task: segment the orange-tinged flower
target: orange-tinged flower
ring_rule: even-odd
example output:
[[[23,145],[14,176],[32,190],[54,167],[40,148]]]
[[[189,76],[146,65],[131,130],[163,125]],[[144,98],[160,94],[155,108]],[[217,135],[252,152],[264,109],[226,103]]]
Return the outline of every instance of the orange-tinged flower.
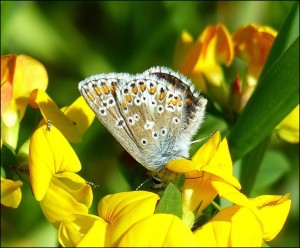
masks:
[[[7,110],[8,107],[12,99],[13,95],[13,89],[12,85],[8,79],[6,81],[2,81],[1,79],[1,116],[4,111]],[[3,67],[6,65],[2,65],[1,68]],[[1,62],[2,64],[2,61]],[[1,78],[2,80],[2,77]]]
[[[208,26],[193,44],[193,38],[186,32],[182,34],[180,39],[177,43],[174,58],[175,69],[176,67],[184,74],[191,78],[195,84],[197,89],[202,91],[205,94],[209,96],[218,96],[220,101],[225,104],[227,100],[224,98],[225,94],[224,79],[222,65],[226,65],[227,67],[232,63],[233,57],[233,44],[229,33],[225,26],[219,24],[214,26]]]
[[[279,137],[290,143],[299,143],[299,105],[276,127],[276,129],[275,130]]]
[[[257,82],[262,70],[277,33],[271,27],[252,24],[248,24],[241,27],[231,35],[224,25],[218,24],[206,28],[195,42],[191,36],[185,31],[181,36],[177,44],[174,54],[174,67],[192,79],[195,84],[197,89],[203,91],[201,92],[218,105],[215,107],[224,109],[228,111],[228,115],[234,118],[233,112],[240,113],[248,101],[256,87]],[[235,79],[230,79],[226,83],[230,74],[226,69],[226,78],[225,75],[224,65],[230,67],[228,71],[237,69],[231,67],[234,58],[238,58],[245,61],[247,65],[246,74],[240,80],[239,76]],[[244,72],[233,71],[236,75],[244,75]]]
[[[87,105],[82,97],[80,97],[71,105],[62,109],[62,110],[58,108],[54,101],[47,95],[47,93],[41,90],[34,90],[31,94],[29,100],[30,105],[34,108],[39,108],[42,114],[44,119],[39,125],[40,126],[46,123],[49,119],[53,125],[59,129],[70,142],[75,142],[77,143],[81,141],[81,136],[90,125],[94,119],[95,116],[92,110]]]
[[[236,56],[243,60],[247,62],[248,66],[247,71],[247,78],[246,82],[250,85],[256,85],[257,80],[262,70],[271,48],[275,39],[277,32],[270,27],[266,26],[262,26],[254,24],[247,24],[235,31],[232,37],[234,44],[234,49]]]
[[[247,69],[243,85],[242,93],[238,110],[240,113],[248,101],[255,89],[260,75],[265,63],[276,36],[277,32],[271,28],[267,26],[262,26],[254,24],[248,24],[243,26],[234,33],[232,37],[234,44],[234,50],[237,57],[243,60],[247,63]]]
[[[4,86],[4,92],[1,91],[1,98],[5,99],[4,104],[1,109],[1,115],[6,126],[13,126],[15,118],[11,116],[14,112],[15,115],[19,114],[21,119],[23,118],[28,102],[28,98],[32,90],[37,88],[39,89],[46,90],[48,83],[48,78],[47,73],[44,67],[41,63],[30,57],[25,55],[7,55],[5,56],[1,56],[1,87]],[[9,115],[4,112],[9,111]]]
[[[1,56],[1,146],[3,141],[6,144],[15,149],[17,145],[19,129],[19,121],[23,118],[28,102],[28,98],[30,93],[33,89],[38,88],[45,90],[48,84],[48,78],[47,73],[43,65],[29,56],[22,55],[18,56],[14,55],[7,55],[5,56]]]
[[[20,187],[22,186],[22,182],[20,181],[14,181],[6,179],[5,179],[1,177],[1,204],[6,206],[9,207],[16,208],[19,206],[22,196],[21,190]]]
[[[81,168],[81,164],[72,148],[64,137],[55,126],[52,126],[50,130],[48,130],[46,125],[43,125],[35,131],[30,141],[29,154],[29,163],[31,187],[36,200],[40,202],[43,211],[48,220],[57,227],[63,219],[67,219],[75,213],[78,214],[87,214],[92,201],[92,193],[90,185],[86,184],[86,181],[74,173],[79,171]]]

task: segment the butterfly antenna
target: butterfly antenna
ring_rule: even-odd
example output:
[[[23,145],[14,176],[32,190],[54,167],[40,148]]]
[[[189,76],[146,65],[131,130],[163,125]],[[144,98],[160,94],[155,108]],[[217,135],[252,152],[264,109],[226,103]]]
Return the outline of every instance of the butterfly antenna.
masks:
[[[192,141],[191,144],[194,143],[196,143],[197,141],[197,143],[209,138],[217,131],[214,131],[214,132],[210,134],[210,135],[203,138]]]
[[[147,179],[139,185],[136,189],[137,190],[139,190],[144,184],[150,180],[150,178]]]

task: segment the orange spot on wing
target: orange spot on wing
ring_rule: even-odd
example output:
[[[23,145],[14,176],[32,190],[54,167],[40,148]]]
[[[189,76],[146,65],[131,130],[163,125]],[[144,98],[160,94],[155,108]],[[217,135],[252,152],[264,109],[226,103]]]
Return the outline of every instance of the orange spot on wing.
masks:
[[[131,102],[132,100],[132,96],[130,94],[126,94],[128,95],[125,95],[125,99],[127,102]]]
[[[94,90],[97,95],[100,95],[101,93],[101,91],[99,87],[95,87]]]
[[[94,95],[92,93],[88,93],[87,96],[91,101],[94,101],[95,99]]]
[[[104,94],[108,94],[110,91],[110,87],[107,85],[103,85],[102,87],[102,91]]]
[[[127,105],[125,101],[123,101],[122,100],[121,105],[124,111],[125,110],[127,109]]]
[[[156,91],[156,87],[153,87],[148,90],[148,91],[150,94],[154,94]]]

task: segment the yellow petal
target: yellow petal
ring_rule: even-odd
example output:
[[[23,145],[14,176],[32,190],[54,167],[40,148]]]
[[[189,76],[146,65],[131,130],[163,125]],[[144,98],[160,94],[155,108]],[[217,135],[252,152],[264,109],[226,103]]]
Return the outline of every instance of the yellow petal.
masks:
[[[229,183],[230,183],[238,189],[241,189],[241,186],[239,182],[233,175],[233,167],[228,146],[227,140],[225,137],[220,144],[218,146],[217,150],[213,155],[213,156],[207,165],[203,166],[202,170],[208,172],[221,178]]]
[[[107,223],[97,216],[91,215],[74,215],[74,218],[71,220],[64,220],[61,224],[58,233],[58,240],[60,244],[64,247],[100,247],[109,246],[105,242],[106,237],[106,233]]]
[[[59,177],[54,176],[52,177],[47,191],[40,203],[41,208],[44,214],[48,221],[58,228],[63,220],[68,220],[72,219],[74,214],[88,214],[88,209],[90,205],[90,199],[87,203],[83,198],[91,199],[91,189],[84,179],[79,179],[80,177],[73,173],[62,173],[63,175]],[[75,175],[77,176],[74,181],[73,181]],[[80,191],[81,193],[76,193],[76,191]],[[73,174],[73,178],[69,176]]]
[[[262,240],[262,231],[260,225],[255,216],[249,209],[235,205],[235,206],[228,207],[220,211],[212,220],[201,227],[194,232],[201,246],[229,247],[254,247],[261,246]]]
[[[195,154],[192,159],[192,161],[190,160],[184,159],[172,160],[165,165],[167,169],[168,169],[174,172],[185,173],[186,173],[186,177],[191,178],[197,178],[203,174],[200,174],[196,172],[201,172],[202,168],[206,165],[209,164],[217,149],[220,142],[220,132],[216,131],[210,138]]]
[[[77,174],[72,172],[62,172],[55,175],[56,184],[58,185],[74,198],[76,201],[85,205],[86,205],[89,209],[91,205],[93,200],[93,195],[91,187],[84,179]]]
[[[172,160],[168,162],[165,166],[168,170],[179,173],[182,173],[194,171],[198,171],[198,169],[193,161],[186,159],[179,159],[175,160]]]
[[[217,177],[213,177],[213,178],[211,182],[212,186],[213,186],[220,196],[225,198],[229,201],[238,205],[247,207],[256,213],[257,213],[257,210],[254,205],[247,197],[238,190],[231,184],[228,183],[222,179],[221,179]]]
[[[32,190],[35,197],[38,201],[42,200],[44,196],[48,189],[49,184],[53,174],[67,171],[72,172],[77,172],[81,169],[81,165],[79,160],[76,154],[68,142],[64,137],[59,131],[59,130],[52,126],[50,131],[47,130],[47,126],[45,125],[36,130],[33,135],[30,142],[29,155],[29,160],[30,178]]]
[[[256,205],[259,210],[260,215],[262,220],[264,229],[263,230],[263,240],[268,241],[273,240],[282,228],[285,222],[291,206],[291,201],[288,194],[283,196],[277,195],[266,195],[257,197],[252,200]],[[273,217],[276,216],[276,218]]]
[[[277,126],[275,130],[276,132],[279,136],[280,137],[286,141],[292,143],[299,143],[299,104],[281,123]]]
[[[216,131],[209,139],[195,154],[192,159],[192,161],[197,163],[197,167],[201,168],[201,170],[203,166],[209,163],[209,162],[214,155],[215,151],[216,151],[221,140],[221,136],[219,131]]]
[[[75,123],[64,114],[57,106],[54,102],[47,94],[47,93],[41,90],[34,90],[31,94],[29,100],[30,105],[34,108],[39,108],[45,120],[50,120],[53,126],[57,127],[70,142],[74,142],[78,143],[81,141],[81,137],[80,133],[79,133]]]
[[[150,192],[142,191],[133,191],[131,192],[124,192],[106,196],[100,200],[98,207],[99,216],[103,219],[110,224],[111,228],[113,228],[108,241],[112,246],[116,246],[117,242],[132,225],[142,219],[153,214],[159,197],[155,194]]]
[[[215,58],[218,64],[224,64],[228,67],[232,62],[234,53],[233,50],[233,44],[231,38],[231,36],[229,32],[225,26],[221,24],[218,24],[214,26],[208,26],[204,31],[200,38],[202,42],[202,43],[206,45],[205,50],[201,53],[204,53],[201,55],[206,57],[206,59],[210,59]],[[209,44],[213,42],[213,45]]]
[[[73,103],[64,110],[63,111],[66,116],[74,123],[76,123],[76,128],[81,136],[91,124],[93,121],[95,117],[95,115],[82,96],[78,97]]]
[[[208,26],[204,31],[198,40],[202,45],[200,54],[199,59],[196,64],[193,72],[201,71],[205,76],[209,83],[216,86],[221,86],[224,81],[223,73],[222,64],[229,66],[232,62],[234,53],[233,52],[233,46],[232,42],[231,37],[227,29],[224,25],[219,24],[214,26]]]
[[[182,247],[195,247],[199,246],[196,239],[193,234],[190,230],[177,216],[166,214],[156,214],[145,218],[138,222],[129,229],[127,233],[123,236],[119,244],[120,247],[131,247],[135,246],[142,247],[175,247],[173,246]]]
[[[6,179],[5,179],[1,177],[1,204],[6,206],[9,207],[16,208],[19,206],[22,196],[21,190],[20,187],[22,186],[22,182],[20,181],[14,181]]]
[[[203,210],[211,203],[216,196],[217,195],[217,191],[212,187],[211,182],[211,178],[209,174],[207,173],[202,173],[201,177],[195,178],[190,178],[192,179],[186,178],[185,180],[182,192],[182,199],[183,213],[191,211],[194,212],[196,209],[198,213],[197,216],[201,215]]]

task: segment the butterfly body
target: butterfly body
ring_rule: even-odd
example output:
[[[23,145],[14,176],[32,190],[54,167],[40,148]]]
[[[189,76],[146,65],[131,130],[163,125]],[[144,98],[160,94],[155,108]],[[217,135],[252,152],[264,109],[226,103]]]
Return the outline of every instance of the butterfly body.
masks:
[[[88,104],[101,122],[127,151],[140,163],[151,172],[158,173],[163,170],[166,163],[171,160],[189,157],[189,150],[191,141],[203,121],[207,100],[202,97],[195,91],[191,82],[182,75],[165,67],[153,67],[140,74],[133,75],[125,73],[106,73],[92,76],[84,80],[79,83],[79,90]]]

